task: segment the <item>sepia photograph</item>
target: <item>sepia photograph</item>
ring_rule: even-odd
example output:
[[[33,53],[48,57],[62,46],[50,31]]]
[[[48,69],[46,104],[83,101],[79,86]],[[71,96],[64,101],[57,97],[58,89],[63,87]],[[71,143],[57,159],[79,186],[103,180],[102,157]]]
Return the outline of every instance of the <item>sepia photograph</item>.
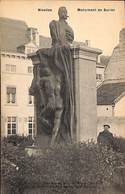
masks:
[[[125,194],[125,2],[121,0],[109,1],[103,1],[49,0],[0,0],[0,58],[1,64],[0,68],[1,72],[1,194]]]

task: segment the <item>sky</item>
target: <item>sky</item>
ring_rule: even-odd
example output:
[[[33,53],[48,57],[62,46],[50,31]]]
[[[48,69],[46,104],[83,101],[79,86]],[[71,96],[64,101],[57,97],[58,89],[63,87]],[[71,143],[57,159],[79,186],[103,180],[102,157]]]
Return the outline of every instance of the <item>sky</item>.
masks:
[[[60,1],[26,0],[0,0],[0,17],[4,17],[14,19],[22,20],[26,22],[29,27],[33,27],[38,28],[39,33],[44,36],[50,37],[49,26],[49,22],[53,20],[53,19],[58,20],[58,9],[60,6],[64,6],[67,8],[69,17],[67,21],[74,31],[76,41],[81,41],[90,40],[91,44],[91,47],[98,48],[102,50],[104,55],[111,55],[114,47],[118,44],[119,40],[119,33],[122,28],[125,27],[125,8],[124,1]],[[38,9],[52,9],[52,11],[38,11]],[[85,9],[92,9],[97,11],[85,11]],[[78,7],[83,11],[77,11]],[[99,8],[103,11],[98,11]],[[104,9],[109,10],[104,12]],[[115,11],[111,11],[112,8]]]

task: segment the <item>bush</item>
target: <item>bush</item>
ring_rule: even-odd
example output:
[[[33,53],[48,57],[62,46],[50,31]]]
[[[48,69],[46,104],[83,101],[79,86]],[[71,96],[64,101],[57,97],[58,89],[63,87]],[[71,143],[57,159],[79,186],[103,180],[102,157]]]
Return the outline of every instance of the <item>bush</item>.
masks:
[[[10,194],[14,193],[18,194],[19,187],[19,183],[18,183],[19,181],[21,186],[22,185],[21,183],[22,177],[21,179],[21,175],[18,170],[18,165],[20,162],[25,160],[25,162],[27,157],[26,155],[24,147],[20,146],[21,145],[21,141],[23,138],[22,139],[18,136],[14,136],[5,138],[2,139],[1,148],[1,157],[2,181],[2,186],[6,188],[7,187],[9,188],[7,192],[7,194],[9,193]],[[17,145],[19,146],[16,146]]]
[[[121,137],[114,137],[114,143],[117,151],[122,152],[120,153],[125,153],[125,138]]]
[[[34,141],[31,136],[24,136],[14,135],[10,135],[12,136],[4,137],[3,142],[10,143],[14,145],[15,146],[20,146],[25,148],[27,146],[31,146],[34,142]]]
[[[117,188],[115,189],[120,191],[124,193],[125,193],[125,138],[119,137],[115,137],[114,140],[116,146],[117,154],[117,168],[115,169],[113,183],[114,181],[114,187]]]
[[[113,181],[113,175],[117,166],[119,161],[117,153],[116,153],[111,150],[109,150],[98,147],[98,145],[91,141],[92,142],[85,143],[73,144],[65,146],[63,145],[57,146],[49,149],[45,154],[37,156],[28,157],[21,147],[14,146],[7,143],[4,147],[2,156],[3,160],[3,165],[2,163],[3,171],[2,169],[3,177],[3,181],[9,185],[10,189],[10,194],[14,194],[23,193],[24,189],[40,188],[45,191],[46,194],[53,193],[73,193],[79,194],[87,189],[94,190],[94,194],[96,191],[112,185]],[[12,166],[11,163],[14,163],[18,169]]]

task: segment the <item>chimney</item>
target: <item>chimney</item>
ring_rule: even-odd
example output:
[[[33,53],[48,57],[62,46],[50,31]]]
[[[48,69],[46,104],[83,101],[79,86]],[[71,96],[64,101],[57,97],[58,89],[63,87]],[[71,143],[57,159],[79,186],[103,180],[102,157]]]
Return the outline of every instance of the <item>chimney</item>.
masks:
[[[90,40],[85,40],[85,45],[89,47],[90,47]]]
[[[35,28],[30,27],[30,28],[27,29],[27,37],[29,42],[33,42],[34,43],[39,47],[39,34],[37,29]]]

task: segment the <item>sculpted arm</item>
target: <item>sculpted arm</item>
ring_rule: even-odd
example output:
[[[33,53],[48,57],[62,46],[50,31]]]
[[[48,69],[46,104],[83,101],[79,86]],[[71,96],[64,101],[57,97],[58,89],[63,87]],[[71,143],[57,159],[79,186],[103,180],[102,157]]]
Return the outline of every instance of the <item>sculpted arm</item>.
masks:
[[[58,30],[57,29],[57,25],[55,20],[52,20],[49,25],[51,38],[52,38],[52,45],[53,45],[58,42],[60,41],[59,38]]]

